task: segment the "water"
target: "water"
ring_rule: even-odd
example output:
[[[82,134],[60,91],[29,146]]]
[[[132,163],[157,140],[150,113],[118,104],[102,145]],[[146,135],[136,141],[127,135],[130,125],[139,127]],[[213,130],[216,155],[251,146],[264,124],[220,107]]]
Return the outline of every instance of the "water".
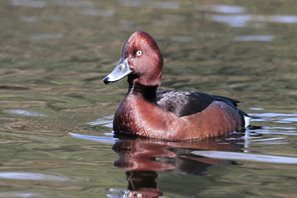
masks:
[[[0,2],[0,156],[0,197],[121,197],[139,193],[150,196],[179,197],[295,197],[297,180],[296,158],[297,124],[297,70],[296,53],[297,13],[295,1],[264,1],[260,3],[244,1],[177,1],[144,1],[124,0],[99,2],[92,0],[5,0]],[[110,127],[113,115],[128,86],[124,80],[106,87],[101,81],[102,77],[111,71],[119,57],[122,45],[133,31],[146,30],[157,40],[165,59],[165,67],[162,89],[176,89],[202,91],[232,97],[243,102],[240,107],[253,116],[253,128],[248,130],[246,134],[233,134],[228,137],[189,143],[177,143],[119,137],[113,137]]]

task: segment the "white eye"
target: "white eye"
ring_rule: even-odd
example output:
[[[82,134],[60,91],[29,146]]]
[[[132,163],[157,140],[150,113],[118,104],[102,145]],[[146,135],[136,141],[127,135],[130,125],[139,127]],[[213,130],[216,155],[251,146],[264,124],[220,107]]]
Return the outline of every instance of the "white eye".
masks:
[[[136,56],[141,56],[142,55],[142,51],[140,50],[139,49],[136,53]]]

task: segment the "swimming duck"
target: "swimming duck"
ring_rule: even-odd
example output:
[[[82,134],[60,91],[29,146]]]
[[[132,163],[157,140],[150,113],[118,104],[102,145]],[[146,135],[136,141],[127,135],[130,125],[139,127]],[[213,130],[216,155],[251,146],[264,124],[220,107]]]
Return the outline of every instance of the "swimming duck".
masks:
[[[147,32],[135,32],[129,38],[123,47],[120,59],[113,71],[102,80],[106,85],[128,76],[129,89],[125,97],[121,102],[114,116],[113,127],[114,132],[119,133],[125,133],[143,137],[173,141],[178,141],[202,139],[224,135],[230,132],[241,131],[249,124],[246,113],[237,108],[238,101],[230,98],[203,93],[187,91],[163,91],[156,93],[161,83],[163,66],[163,58],[156,42]]]

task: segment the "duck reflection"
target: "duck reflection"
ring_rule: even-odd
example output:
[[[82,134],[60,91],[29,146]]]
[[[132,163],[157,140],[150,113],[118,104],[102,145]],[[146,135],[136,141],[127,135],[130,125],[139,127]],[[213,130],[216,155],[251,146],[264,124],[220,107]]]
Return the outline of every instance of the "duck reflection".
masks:
[[[243,140],[238,133],[236,136],[220,139],[210,139],[201,141],[189,142],[166,142],[158,140],[136,138],[118,137],[120,139],[113,146],[113,150],[117,153],[119,157],[114,163],[115,166],[126,170],[128,185],[123,197],[158,197],[162,195],[157,183],[158,173],[165,171],[173,171],[177,173],[199,175],[207,171],[208,168],[214,166],[227,165],[234,164],[234,162],[226,160],[220,160],[194,155],[190,152],[197,150],[234,151],[238,152],[243,150]]]

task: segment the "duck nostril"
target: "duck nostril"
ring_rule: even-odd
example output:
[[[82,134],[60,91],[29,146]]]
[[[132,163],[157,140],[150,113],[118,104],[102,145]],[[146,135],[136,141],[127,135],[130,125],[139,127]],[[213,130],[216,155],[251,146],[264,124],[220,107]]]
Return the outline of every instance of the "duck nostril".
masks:
[[[120,71],[124,69],[125,67],[126,66],[122,64],[118,66],[120,67],[118,68],[119,70]]]
[[[109,78],[107,75],[105,78],[104,76],[103,82],[106,84],[110,83]]]

